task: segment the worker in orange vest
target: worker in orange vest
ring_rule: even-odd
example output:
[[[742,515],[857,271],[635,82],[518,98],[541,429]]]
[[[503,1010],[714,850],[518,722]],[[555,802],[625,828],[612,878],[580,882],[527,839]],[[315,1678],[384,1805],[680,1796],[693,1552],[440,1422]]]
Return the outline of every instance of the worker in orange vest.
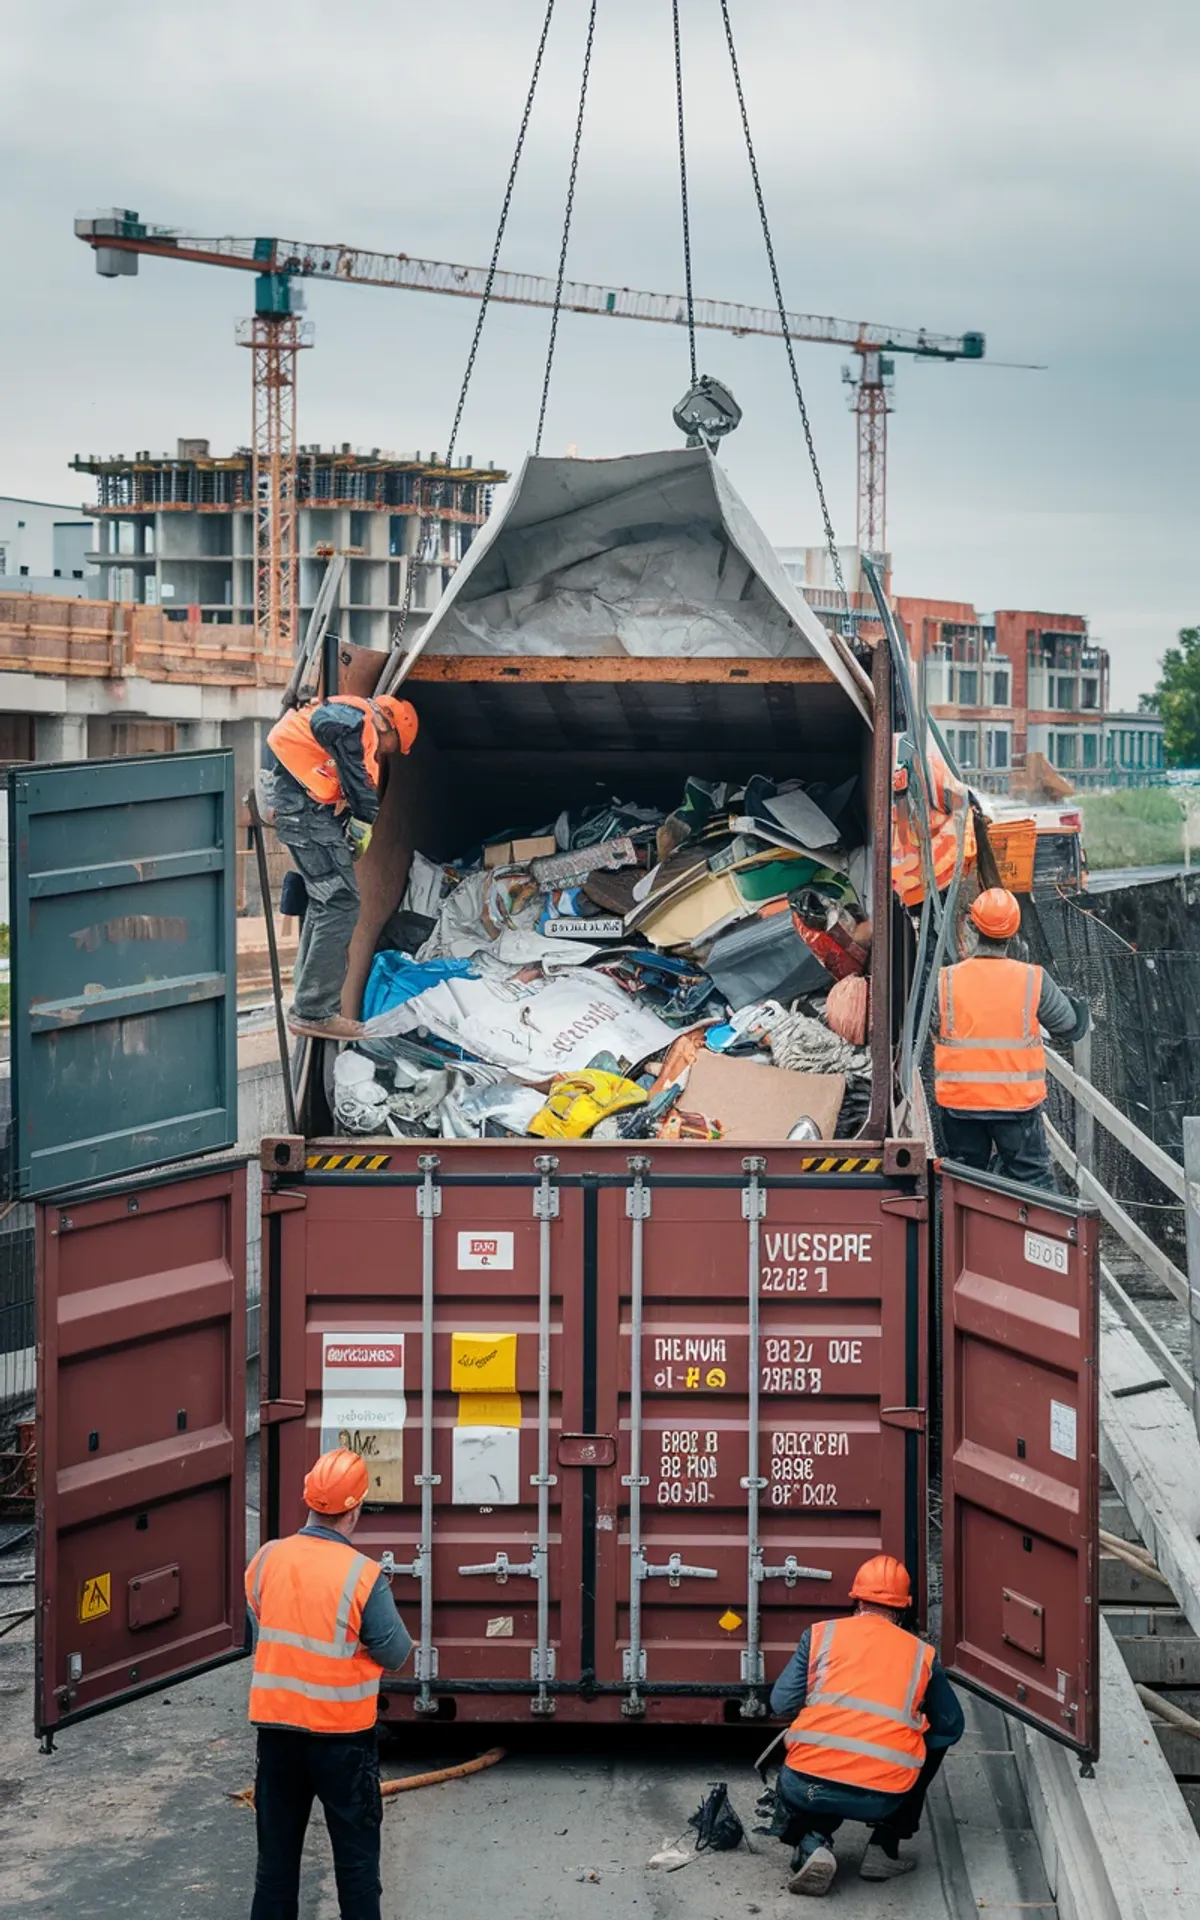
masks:
[[[350,1545],[368,1489],[368,1472],[360,1455],[339,1447],[320,1456],[303,1484],[309,1519],[301,1532],[260,1547],[245,1573],[246,1598],[257,1630],[249,1703],[249,1719],[259,1729],[255,1795],[258,1860],[251,1920],[297,1920],[302,1849],[313,1800],[320,1800],[331,1840],[341,1920],[381,1920],[380,1846],[381,1806],[376,1721],[379,1678],[404,1666],[413,1645],[395,1607],[387,1580],[375,1562]]]
[[[380,762],[391,755],[410,751],[417,734],[418,718],[410,703],[385,694],[372,699],[343,695],[287,712],[267,736],[277,764],[269,779],[275,829],[304,881],[308,899],[294,971],[294,997],[288,1023],[295,1033],[341,1040],[353,1038],[362,1031],[358,1023],[343,1017],[340,1010],[350,942],[359,913],[359,891],[353,865],[367,850],[379,808]]]
[[[859,1871],[863,1879],[881,1882],[914,1870],[917,1860],[899,1853],[899,1842],[916,1834],[927,1788],[949,1748],[961,1738],[965,1723],[959,1702],[931,1647],[897,1624],[912,1602],[910,1579],[905,1567],[891,1556],[878,1555],[859,1567],[849,1594],[857,1604],[852,1616],[821,1622],[806,1632],[771,1693],[771,1712],[791,1718],[777,1790],[781,1819],[775,1830],[795,1846],[789,1890],[808,1897],[826,1894],[837,1872],[832,1836],[847,1818],[872,1828]]]
[[[998,1171],[1013,1180],[1055,1191],[1043,1118],[1047,1093],[1042,1027],[1054,1037],[1074,1043],[1087,1033],[1090,1017],[1086,1003],[1065,994],[1043,969],[1008,957],[1008,943],[1020,926],[1020,904],[1008,889],[990,888],[979,894],[969,910],[967,933],[969,957],[942,970],[939,981],[939,1033],[934,1047],[935,1097],[941,1112],[946,1155],[978,1170],[988,1170],[994,1154]]]

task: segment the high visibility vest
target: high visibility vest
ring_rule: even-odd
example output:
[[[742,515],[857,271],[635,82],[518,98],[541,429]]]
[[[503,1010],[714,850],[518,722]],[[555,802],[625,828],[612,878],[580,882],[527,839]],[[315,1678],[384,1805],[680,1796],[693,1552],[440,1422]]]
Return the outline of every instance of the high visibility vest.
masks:
[[[311,720],[321,703],[314,703],[306,707],[291,710],[269,731],[268,745],[279,761],[316,802],[333,806],[345,798],[335,762],[313,734]],[[364,717],[362,735],[363,755],[367,778],[373,789],[379,786],[378,740],[380,731],[388,731],[388,720],[374,701],[339,693],[337,703],[362,710]]]
[[[925,873],[917,836],[907,768],[897,767],[893,775],[892,885],[905,907],[919,906],[925,897]],[[955,794],[964,795],[963,787],[952,776],[942,754],[932,745],[926,755],[933,793],[929,818],[932,860],[937,891],[944,891],[953,879],[958,853],[958,833],[953,811]],[[963,838],[963,873],[971,870],[977,851],[972,814],[967,810]]]
[[[934,1046],[935,1094],[938,1105],[958,1110],[1015,1113],[1024,1112],[1046,1101],[1045,1055],[1037,1015],[1042,985],[1042,968],[1009,959],[976,957],[943,969],[939,982],[940,1032]]]
[[[246,1598],[259,1623],[249,1701],[251,1723],[323,1734],[345,1734],[370,1728],[376,1721],[378,1685],[383,1669],[361,1645],[359,1635],[362,1611],[379,1575],[379,1566],[349,1544],[298,1535],[266,1543],[252,1559],[245,1576]]]
[[[815,1625],[811,1632],[806,1703],[785,1735],[787,1766],[802,1773],[874,1791],[900,1794],[914,1785],[925,1758],[924,1734],[929,1724],[922,1709],[934,1658],[934,1650],[881,1615],[863,1614]]]

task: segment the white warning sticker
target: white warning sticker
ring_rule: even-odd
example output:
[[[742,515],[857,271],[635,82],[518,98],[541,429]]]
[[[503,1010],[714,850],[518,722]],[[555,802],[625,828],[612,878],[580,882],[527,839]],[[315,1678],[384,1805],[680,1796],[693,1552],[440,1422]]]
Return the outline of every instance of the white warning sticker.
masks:
[[[1050,1405],[1050,1448],[1053,1453],[1073,1461],[1077,1459],[1077,1411],[1069,1405],[1052,1399]]]
[[[1050,1237],[1027,1231],[1024,1238],[1025,1258],[1027,1262],[1048,1271],[1064,1274],[1068,1273],[1069,1251],[1067,1243]]]
[[[511,1271],[514,1266],[514,1236],[512,1232],[477,1233],[460,1231],[458,1235],[458,1270],[494,1269]]]
[[[362,1455],[372,1483],[368,1500],[395,1503],[403,1501],[403,1439],[406,1417],[404,1335],[389,1331],[354,1331],[322,1334],[321,1450],[344,1447]]]

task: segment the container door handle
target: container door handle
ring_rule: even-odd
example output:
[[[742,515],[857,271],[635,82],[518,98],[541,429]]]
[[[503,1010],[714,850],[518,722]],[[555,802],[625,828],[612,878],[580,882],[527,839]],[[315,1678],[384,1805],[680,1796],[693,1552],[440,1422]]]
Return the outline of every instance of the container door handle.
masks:
[[[511,1575],[520,1575],[542,1580],[542,1564],[536,1559],[523,1563],[512,1563],[505,1552],[499,1550],[492,1562],[459,1566],[458,1571],[461,1576],[494,1575],[499,1586],[505,1584]]]
[[[763,1566],[760,1561],[756,1567],[754,1576],[757,1581],[776,1578],[782,1578],[789,1589],[793,1588],[799,1579],[810,1579],[824,1581],[832,1581],[832,1570],[806,1566],[798,1563],[794,1555],[789,1554],[781,1566]]]
[[[683,1563],[680,1553],[673,1551],[665,1565],[659,1566],[648,1565],[642,1556],[638,1578],[643,1579],[657,1577],[667,1577],[671,1587],[678,1588],[683,1577],[717,1579],[718,1569],[695,1566]]]

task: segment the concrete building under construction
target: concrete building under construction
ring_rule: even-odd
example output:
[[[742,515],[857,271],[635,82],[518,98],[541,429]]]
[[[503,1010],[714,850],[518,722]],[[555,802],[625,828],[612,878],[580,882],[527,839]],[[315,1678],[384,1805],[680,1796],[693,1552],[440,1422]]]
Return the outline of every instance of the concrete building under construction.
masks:
[[[435,461],[343,446],[337,450],[301,446],[296,460],[301,619],[311,610],[330,549],[350,553],[336,626],[342,638],[367,647],[385,648],[402,607],[408,570],[414,569],[411,610],[415,623],[429,612],[489,511],[494,486],[508,476],[495,466],[475,467],[469,458],[447,475]],[[255,531],[251,452],[244,448],[226,456],[212,454],[207,439],[179,439],[175,455],[76,456],[72,467],[97,479],[97,501],[86,509],[98,522],[98,545],[87,557],[104,575],[103,594],[110,600],[161,607],[168,618],[239,626],[253,624],[255,605]],[[440,539],[429,561],[418,559],[423,529],[431,518],[437,522]]]

